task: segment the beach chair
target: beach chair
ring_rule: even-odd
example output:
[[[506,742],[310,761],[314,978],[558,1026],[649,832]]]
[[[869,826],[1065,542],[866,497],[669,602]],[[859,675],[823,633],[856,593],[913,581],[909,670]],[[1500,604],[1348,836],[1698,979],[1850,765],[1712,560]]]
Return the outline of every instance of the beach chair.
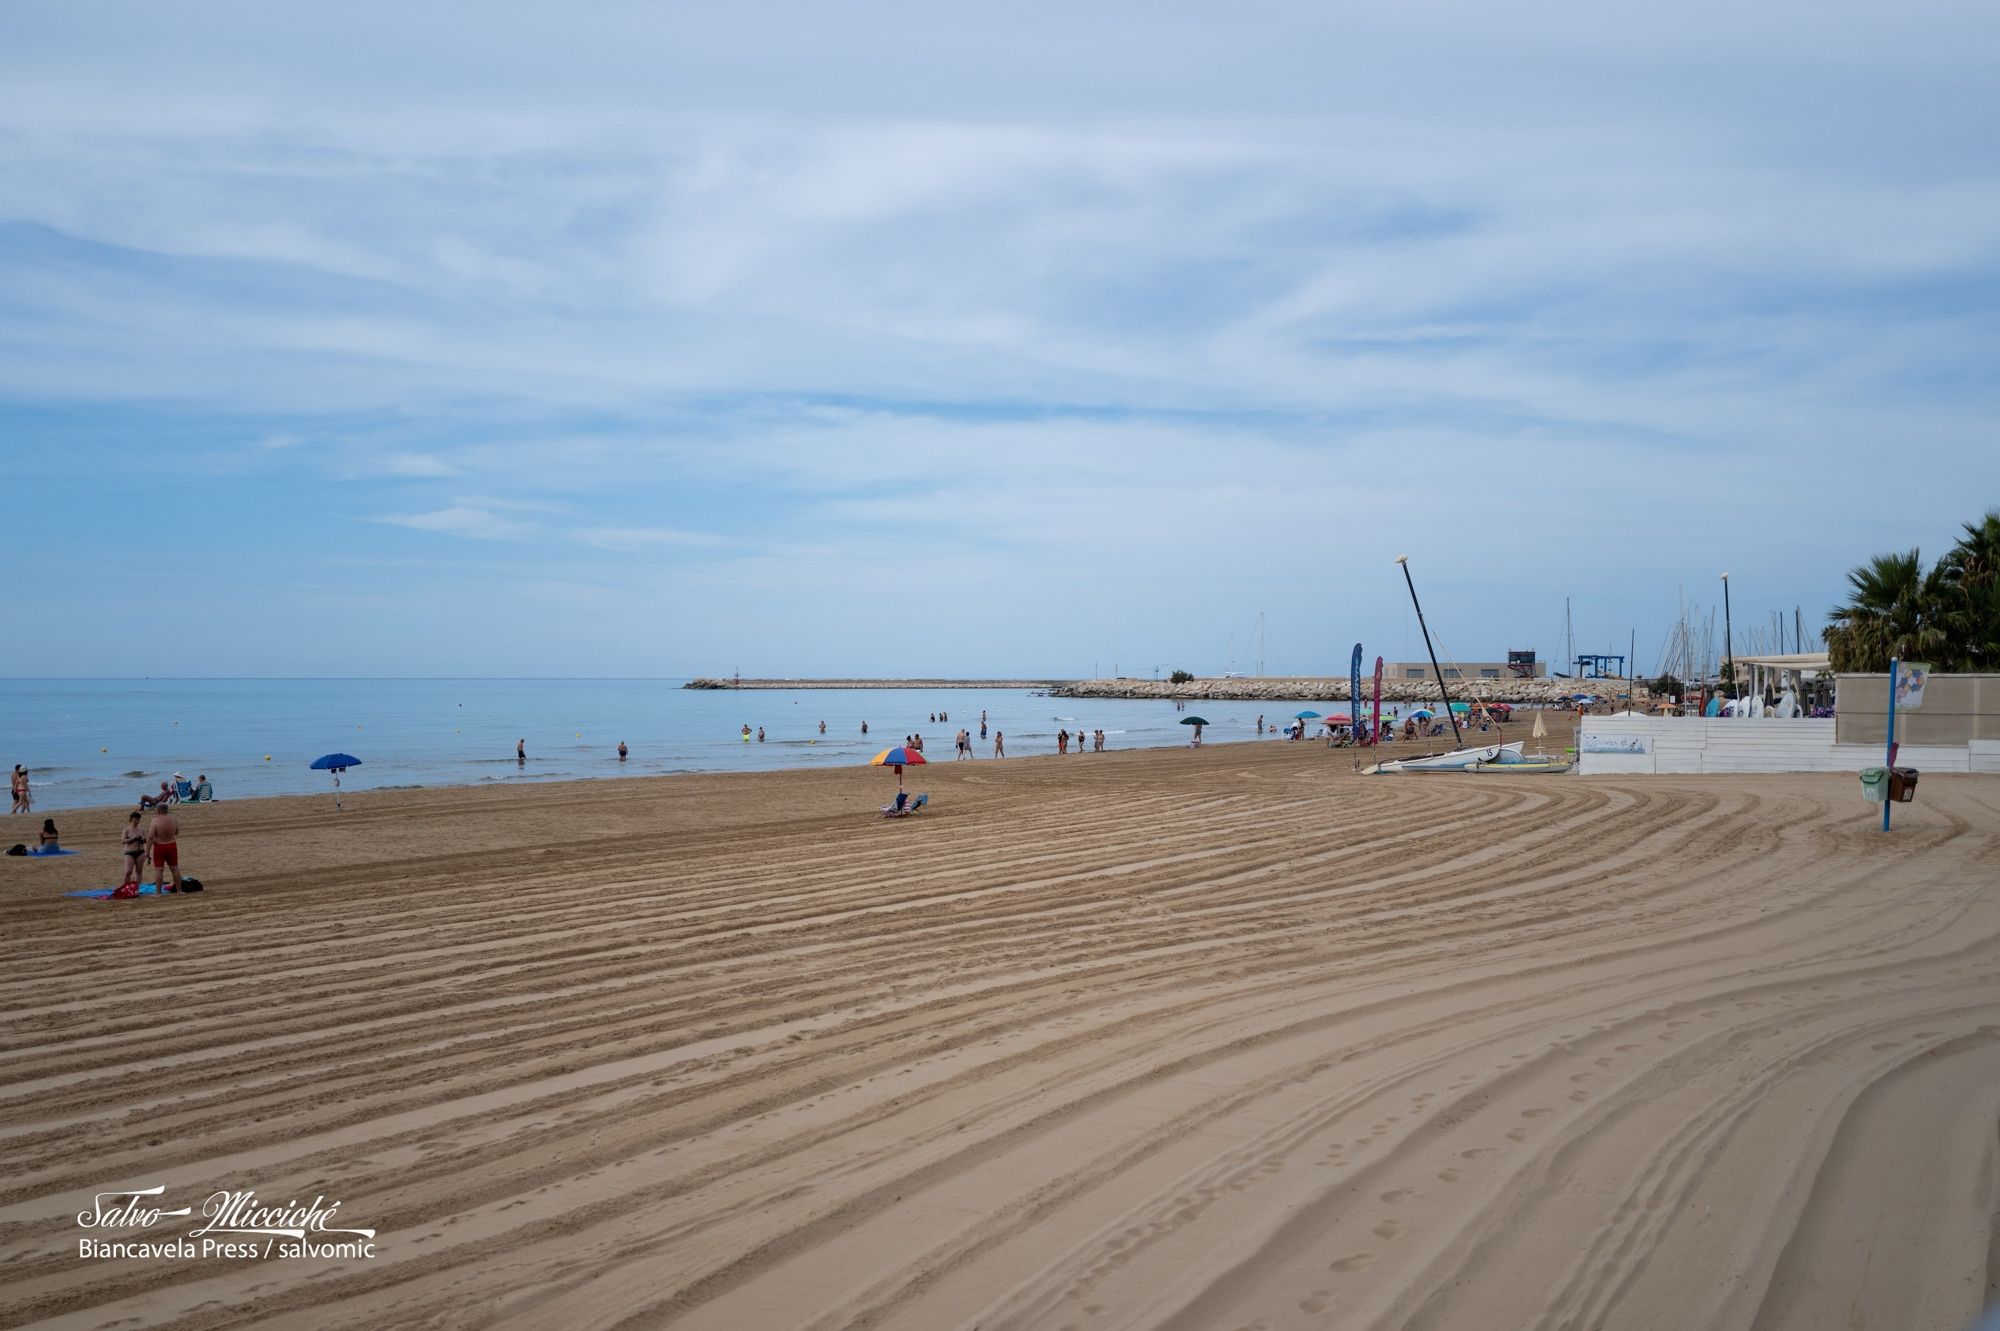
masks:
[[[184,802],[191,801],[194,797],[194,790],[193,783],[185,779],[180,779],[175,784],[175,796],[177,801]]]
[[[188,794],[182,796],[182,801],[188,803],[204,803],[215,802],[216,798],[213,793],[211,782],[203,781]]]
[[[899,792],[897,801],[881,811],[884,817],[898,817],[911,816],[921,812],[928,802],[928,794],[919,794],[912,801],[905,792]]]

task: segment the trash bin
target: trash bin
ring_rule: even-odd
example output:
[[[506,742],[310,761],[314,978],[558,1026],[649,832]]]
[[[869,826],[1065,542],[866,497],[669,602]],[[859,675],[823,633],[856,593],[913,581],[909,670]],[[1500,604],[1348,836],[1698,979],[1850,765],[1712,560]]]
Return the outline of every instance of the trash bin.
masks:
[[[1869,767],[1861,770],[1860,777],[1865,798],[1872,802],[1885,802],[1888,798],[1890,770],[1884,767]]]
[[[1894,802],[1913,802],[1915,790],[1918,784],[1919,773],[1917,769],[1906,767],[1895,767],[1890,769],[1888,799]]]

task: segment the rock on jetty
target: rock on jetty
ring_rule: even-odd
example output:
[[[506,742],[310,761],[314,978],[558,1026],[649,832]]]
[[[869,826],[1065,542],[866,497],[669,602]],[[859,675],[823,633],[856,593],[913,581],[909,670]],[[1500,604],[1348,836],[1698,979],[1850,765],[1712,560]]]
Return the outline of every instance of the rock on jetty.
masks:
[[[1348,677],[1259,677],[1255,678],[1199,678],[1179,684],[1153,680],[1095,679],[1050,687],[1051,696],[1086,698],[1118,698],[1209,699],[1227,701],[1350,701]],[[1563,703],[1579,692],[1607,698],[1632,691],[1631,681],[1620,679],[1518,678],[1451,680],[1449,687],[1453,700],[1535,705]],[[1440,702],[1439,687],[1433,681],[1383,679],[1382,700],[1399,704]],[[1363,699],[1372,697],[1372,672],[1362,677]],[[1648,696],[1643,684],[1636,690],[1641,701]]]

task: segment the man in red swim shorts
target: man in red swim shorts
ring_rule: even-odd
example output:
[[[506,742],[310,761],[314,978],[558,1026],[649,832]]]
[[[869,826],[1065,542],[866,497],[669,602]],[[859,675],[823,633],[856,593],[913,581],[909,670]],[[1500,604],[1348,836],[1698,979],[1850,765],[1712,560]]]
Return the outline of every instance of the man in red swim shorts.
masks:
[[[147,833],[146,841],[155,870],[155,889],[161,893],[180,890],[182,878],[178,866],[177,839],[178,821],[168,807],[156,811]],[[165,886],[167,873],[171,873],[173,887]]]

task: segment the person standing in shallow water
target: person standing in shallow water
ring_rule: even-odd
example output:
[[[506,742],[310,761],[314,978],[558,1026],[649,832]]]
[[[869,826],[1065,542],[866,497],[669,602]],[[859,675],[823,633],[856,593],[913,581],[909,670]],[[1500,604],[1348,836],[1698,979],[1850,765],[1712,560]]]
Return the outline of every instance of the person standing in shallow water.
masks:
[[[525,765],[525,741],[524,737],[517,741],[517,765]]]
[[[617,755],[620,762],[626,761],[628,756],[629,751],[625,742],[622,739],[617,746]]]
[[[996,730],[993,735],[994,758],[1004,758],[1004,733]]]

